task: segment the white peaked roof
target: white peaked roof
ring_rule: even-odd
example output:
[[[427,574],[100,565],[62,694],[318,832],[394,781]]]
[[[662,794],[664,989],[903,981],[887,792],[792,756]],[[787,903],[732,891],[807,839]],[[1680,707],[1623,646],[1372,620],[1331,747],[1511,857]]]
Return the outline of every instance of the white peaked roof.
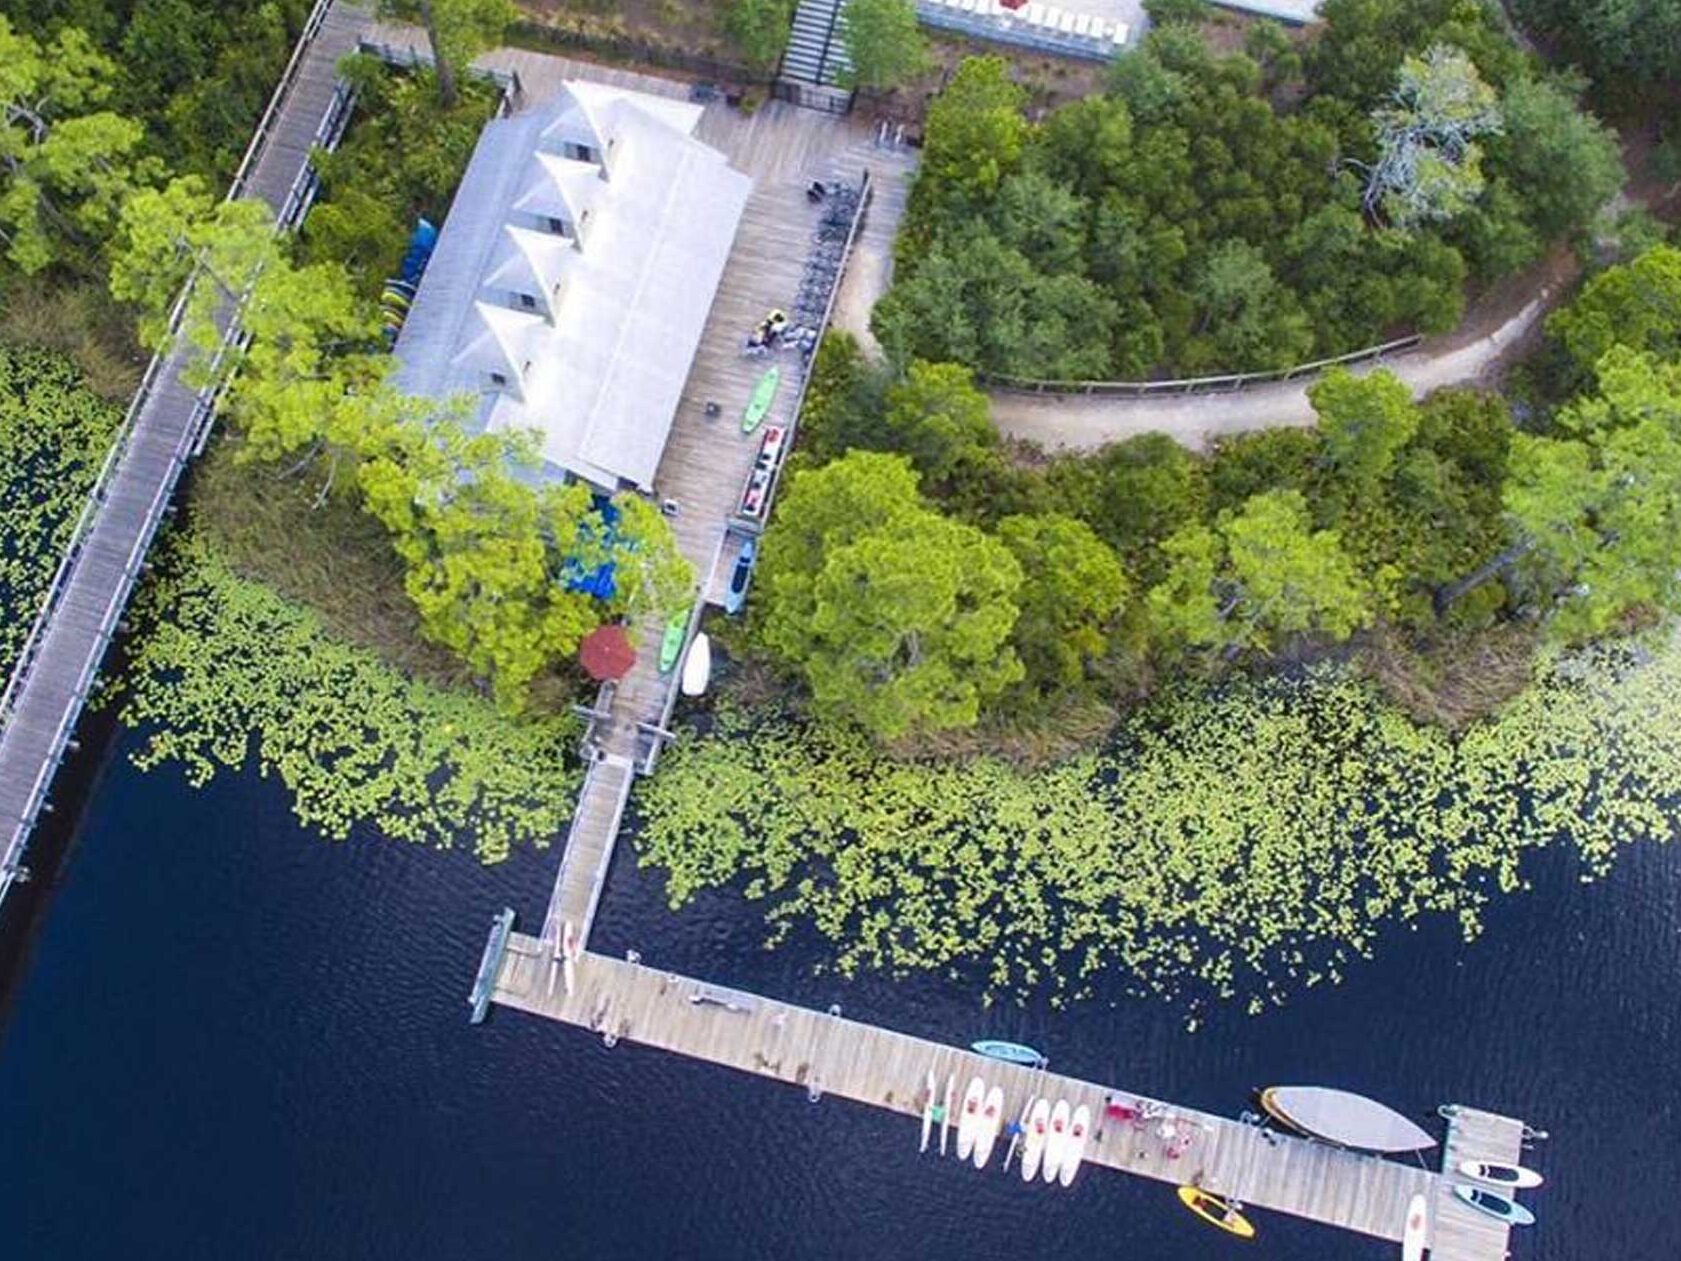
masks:
[[[399,385],[411,393],[441,398],[469,392],[480,397],[479,423],[497,429],[535,429],[551,475],[572,474],[610,490],[626,483],[649,490],[751,186],[720,154],[692,137],[702,107],[597,84],[573,82],[538,110],[490,123],[480,138],[396,346]]]

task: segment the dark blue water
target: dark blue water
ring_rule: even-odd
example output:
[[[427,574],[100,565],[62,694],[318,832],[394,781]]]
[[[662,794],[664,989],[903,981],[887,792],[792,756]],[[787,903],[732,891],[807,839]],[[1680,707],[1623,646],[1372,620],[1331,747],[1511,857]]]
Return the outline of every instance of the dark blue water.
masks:
[[[470,1028],[464,1002],[492,911],[509,902],[529,924],[539,915],[555,860],[526,854],[498,869],[369,837],[332,845],[299,831],[276,784],[243,775],[194,793],[170,771],[141,776],[117,756],[94,785],[75,846],[0,1039],[0,1257],[52,1261],[184,1259],[749,1258],[1127,1257],[1132,1261],[1200,1261],[1226,1253],[1280,1261],[1366,1261],[1399,1249],[1264,1213],[1257,1244],[1229,1243],[1181,1212],[1167,1187],[1092,1170],[1070,1194],[917,1154],[914,1124],[838,1100],[809,1105],[801,1092],[502,1011]],[[1552,1181],[1531,1199],[1542,1224],[1517,1240],[1517,1259],[1672,1261],[1671,1200],[1681,1181],[1681,850],[1631,850],[1612,879],[1585,887],[1564,850],[1534,865],[1535,891],[1500,904],[1482,941],[1466,947],[1446,923],[1392,933],[1378,960],[1259,1019],[1224,1011],[1188,1035],[1179,1010],[1139,1000],[1050,1012],[979,1008],[961,988],[933,980],[844,982],[810,976],[810,957],[763,953],[757,913],[722,895],[675,919],[621,851],[594,945],[823,1005],[937,1037],[1006,1036],[1048,1049],[1057,1067],[1229,1114],[1262,1082],[1324,1080],[1370,1091],[1416,1114],[1455,1099],[1523,1116],[1554,1134],[1532,1157]]]

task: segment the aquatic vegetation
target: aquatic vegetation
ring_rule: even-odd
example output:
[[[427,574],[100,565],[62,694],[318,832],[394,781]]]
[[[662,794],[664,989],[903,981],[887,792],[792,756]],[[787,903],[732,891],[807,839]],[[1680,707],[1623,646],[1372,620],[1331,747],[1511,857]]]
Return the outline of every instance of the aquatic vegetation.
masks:
[[[1338,672],[1180,692],[1128,720],[1107,748],[1031,774],[986,759],[953,766],[892,761],[861,738],[790,717],[724,710],[712,735],[676,743],[637,796],[642,864],[665,869],[674,908],[704,889],[744,878],[746,896],[770,902],[771,944],[808,929],[827,939],[834,968],[985,970],[990,995],[1047,990],[1059,1001],[1118,986],[1191,1000],[1240,998],[1255,1012],[1302,986],[1337,978],[1340,963],[1369,952],[1389,926],[1425,915],[1454,915],[1470,938],[1490,897],[1521,887],[1524,851],[1568,837],[1582,855],[1584,879],[1604,870],[1624,843],[1673,837],[1678,823],[1663,805],[1681,798],[1681,647],[1670,643],[1656,657],[1633,645],[1548,659],[1534,687],[1496,718],[1457,738],[1410,721],[1364,684]]]
[[[0,346],[0,469],[5,471],[0,493],[0,677],[9,672],[55,572],[77,518],[122,417],[122,410],[87,390],[77,366],[67,357],[47,352]]]
[[[235,573],[205,536],[189,533],[175,540],[161,578],[146,588],[135,612],[142,630],[126,675],[112,688],[124,721],[149,733],[135,760],[144,769],[178,762],[195,785],[254,761],[262,774],[277,774],[291,792],[299,821],[337,839],[365,822],[391,838],[449,848],[460,837],[471,837],[475,854],[484,862],[502,861],[516,845],[546,846],[564,831],[578,782],[575,721],[569,717],[512,718],[499,714],[490,700],[410,679],[370,652],[334,640],[314,613]]]

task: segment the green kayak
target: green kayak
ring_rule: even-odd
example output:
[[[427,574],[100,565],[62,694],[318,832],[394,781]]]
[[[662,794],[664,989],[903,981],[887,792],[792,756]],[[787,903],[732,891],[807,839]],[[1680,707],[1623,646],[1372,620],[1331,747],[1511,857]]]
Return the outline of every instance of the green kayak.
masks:
[[[750,433],[763,421],[773,402],[780,382],[780,372],[778,367],[772,366],[759,380],[743,414],[742,427],[744,433]]]
[[[672,616],[667,625],[663,636],[659,660],[659,669],[661,673],[670,672],[681,654],[686,636],[690,614],[690,609],[686,607]]]

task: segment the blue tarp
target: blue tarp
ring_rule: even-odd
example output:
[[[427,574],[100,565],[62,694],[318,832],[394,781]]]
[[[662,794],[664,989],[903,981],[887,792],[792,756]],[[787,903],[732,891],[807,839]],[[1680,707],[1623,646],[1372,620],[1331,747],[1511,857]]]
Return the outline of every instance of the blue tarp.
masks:
[[[563,561],[561,574],[568,590],[582,592],[604,601],[610,600],[616,596],[616,561],[605,562],[588,571],[577,557]],[[619,517],[619,512],[608,497],[597,494],[593,500],[597,515],[605,527],[605,535],[599,541],[610,549],[615,548],[618,542],[616,527]],[[597,539],[580,540],[593,546]]]

